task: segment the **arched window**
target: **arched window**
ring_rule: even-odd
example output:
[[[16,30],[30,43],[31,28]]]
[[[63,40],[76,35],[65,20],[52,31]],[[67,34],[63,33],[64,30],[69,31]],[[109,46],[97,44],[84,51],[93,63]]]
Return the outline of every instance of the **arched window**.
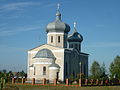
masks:
[[[69,44],[69,48],[72,48],[72,44]]]
[[[86,72],[86,65],[84,63],[84,75]]]
[[[43,70],[43,75],[46,75],[46,67],[44,65]]]
[[[66,65],[66,77],[68,74],[68,66],[66,61],[65,65],[66,63],[65,67]]]
[[[59,72],[57,72],[57,81],[59,77]]]
[[[77,49],[77,44],[75,44],[75,48]]]
[[[58,36],[58,43],[60,43],[60,36]]]
[[[51,36],[51,44],[53,41],[53,36]]]
[[[33,75],[35,75],[36,71],[35,66],[34,68]]]
[[[73,48],[73,44],[71,44],[71,48]]]
[[[80,43],[79,45],[79,51],[80,49]]]

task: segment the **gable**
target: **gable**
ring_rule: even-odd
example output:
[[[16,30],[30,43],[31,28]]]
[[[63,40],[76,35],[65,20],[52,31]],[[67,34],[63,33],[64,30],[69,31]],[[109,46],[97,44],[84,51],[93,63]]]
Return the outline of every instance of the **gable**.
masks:
[[[51,50],[55,50],[64,49],[64,48],[55,47],[55,46],[47,44],[42,44],[44,45],[41,45],[29,50],[28,52],[31,51],[38,51],[44,48]]]

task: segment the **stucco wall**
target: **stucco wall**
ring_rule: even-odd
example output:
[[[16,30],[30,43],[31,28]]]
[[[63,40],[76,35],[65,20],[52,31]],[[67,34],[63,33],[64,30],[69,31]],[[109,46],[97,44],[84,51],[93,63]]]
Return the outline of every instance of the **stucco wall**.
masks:
[[[45,64],[47,65],[43,64],[42,65],[40,64],[34,64],[40,61],[34,59],[34,57],[39,50],[43,49],[47,49],[51,50],[56,58],[55,63],[56,61],[56,65],[57,64],[60,66],[59,79],[63,81],[64,77],[63,79],[64,73],[63,74],[64,68],[64,49],[63,48],[59,48],[46,44],[41,46],[40,46],[29,51],[28,50],[28,79],[32,79],[34,76],[36,79],[45,78],[45,77],[48,78],[48,76],[43,76],[39,74],[42,73],[42,70],[39,69],[44,66],[48,67],[50,64]],[[29,65],[30,67],[33,63],[34,65],[37,69],[36,70],[36,75],[29,74],[33,72],[29,70],[31,69],[30,68]],[[49,73],[47,69],[47,75]]]

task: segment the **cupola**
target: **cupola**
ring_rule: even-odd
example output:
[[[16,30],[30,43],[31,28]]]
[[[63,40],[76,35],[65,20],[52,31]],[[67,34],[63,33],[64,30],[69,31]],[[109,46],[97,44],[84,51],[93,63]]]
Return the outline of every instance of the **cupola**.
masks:
[[[72,34],[68,37],[68,42],[82,42],[83,40],[83,36],[77,32],[76,27],[76,23],[74,21],[74,30]]]
[[[49,32],[61,32],[68,33],[70,30],[70,26],[67,24],[63,22],[62,22],[61,18],[61,14],[59,10],[59,5],[58,3],[58,8],[56,14],[56,20],[55,21],[48,24],[46,28],[46,32],[48,33]]]
[[[69,48],[73,48],[79,50],[77,51],[81,51],[81,43],[83,40],[83,39],[82,35],[77,32],[76,27],[76,22],[74,22],[74,30],[72,34],[70,35],[69,36],[67,40],[69,44]]]

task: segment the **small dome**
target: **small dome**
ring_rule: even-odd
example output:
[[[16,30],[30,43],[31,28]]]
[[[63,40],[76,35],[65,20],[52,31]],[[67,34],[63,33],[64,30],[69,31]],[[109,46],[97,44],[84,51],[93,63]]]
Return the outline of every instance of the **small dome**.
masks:
[[[61,16],[61,12],[60,14],[59,10],[57,10],[56,16]]]
[[[54,67],[59,69],[61,67],[59,65],[55,63],[55,60],[53,60],[51,66],[50,64],[49,68]]]
[[[35,56],[34,58],[51,58],[55,59],[55,57],[52,52],[48,49],[41,49],[43,50],[39,50]]]
[[[83,36],[76,31],[74,31],[72,35],[69,37],[68,38],[68,42],[82,42],[83,40]]]
[[[54,63],[53,63],[48,67],[55,67],[59,69],[60,67],[58,64]]]
[[[56,16],[56,20],[55,21],[48,24],[46,28],[46,32],[63,32],[68,33],[70,30],[70,26],[67,24],[61,21],[61,13],[58,11],[57,10]]]
[[[32,65],[28,66],[30,67],[34,67],[33,63]]]
[[[74,30],[73,34],[68,37],[68,42],[82,42],[83,40],[83,36],[77,32],[76,27],[76,22],[74,22]]]

